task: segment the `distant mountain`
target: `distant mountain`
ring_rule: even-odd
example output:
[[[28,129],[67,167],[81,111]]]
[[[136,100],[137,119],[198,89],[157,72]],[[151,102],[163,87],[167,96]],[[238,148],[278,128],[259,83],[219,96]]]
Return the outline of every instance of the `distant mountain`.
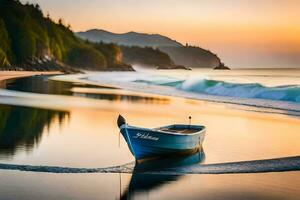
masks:
[[[110,32],[103,30],[96,29],[92,29],[85,32],[80,32],[76,33],[76,35],[83,39],[87,39],[93,42],[115,43],[120,44],[118,45],[135,46],[139,46],[143,47],[148,46],[154,47],[165,46],[182,46],[180,43],[167,37],[157,34],[149,34],[133,32],[130,32],[122,34],[118,34]]]
[[[150,34],[131,32],[120,34],[113,33],[103,30],[94,29],[84,32],[79,32],[75,34],[79,37],[93,42],[115,43],[119,45],[131,46],[148,47],[158,48],[161,51],[169,55],[170,59],[174,62],[174,66],[184,66],[194,68],[215,68],[221,66],[221,61],[219,57],[215,54],[207,50],[198,47],[190,46],[185,46],[180,43],[165,36],[157,34]],[[131,60],[126,54],[127,59],[126,61],[132,64]],[[131,55],[130,58],[134,58]]]

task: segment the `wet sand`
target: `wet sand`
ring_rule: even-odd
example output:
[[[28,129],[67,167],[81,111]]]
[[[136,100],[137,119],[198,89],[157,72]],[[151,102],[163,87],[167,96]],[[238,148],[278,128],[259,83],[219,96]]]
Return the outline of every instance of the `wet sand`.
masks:
[[[11,93],[5,98],[1,98],[0,102],[4,104],[21,105],[28,107],[33,107],[62,110],[70,113],[70,121],[61,127],[56,122],[54,127],[47,135],[53,131],[55,137],[58,130],[64,134],[57,135],[60,139],[55,141],[61,148],[73,158],[69,161],[62,160],[66,167],[106,167],[134,161],[123,138],[121,138],[121,148],[118,147],[118,128],[116,124],[117,115],[121,114],[125,116],[130,124],[138,126],[151,128],[176,123],[188,123],[188,116],[192,116],[192,123],[205,125],[208,129],[204,143],[204,148],[206,155],[205,164],[229,162],[268,159],[300,155],[299,135],[300,125],[300,118],[281,113],[274,113],[270,110],[264,110],[256,108],[193,100],[171,97],[152,95],[152,99],[142,97],[136,98],[136,92],[117,93],[114,89],[104,89],[104,94],[100,94],[102,99],[87,98],[82,93],[78,96],[75,92],[76,97],[20,93],[16,94]],[[27,164],[35,164],[60,166],[60,160],[50,161],[47,153],[44,157],[40,155],[40,160],[31,163],[31,155],[27,155],[27,159],[20,160],[16,159],[8,161],[12,163]],[[77,154],[81,153],[81,149],[71,148],[64,148],[66,144],[73,147],[80,146],[83,140],[87,140],[89,144],[81,154],[89,155],[89,159],[85,160],[77,159]],[[50,148],[49,152],[52,158],[60,152]],[[95,149],[99,150],[98,154],[93,154]],[[74,140],[75,135],[78,139]],[[106,152],[108,148],[110,153]]]
[[[106,167],[128,163],[134,160],[123,138],[119,147],[116,119],[119,113],[124,115],[130,124],[149,128],[176,123],[187,123],[191,114],[193,124],[204,124],[207,128],[207,134],[204,143],[205,159],[202,164],[208,164],[267,159],[300,155],[300,119],[296,116],[290,116],[288,112],[275,110],[227,104],[148,94],[106,88],[102,90],[77,85],[72,88],[74,97],[61,96],[29,95],[18,94],[17,99],[13,94],[1,103],[24,105],[28,106],[22,113],[27,113],[27,118],[32,115],[39,118],[44,115],[45,110],[31,112],[32,107],[63,110],[68,113],[66,119],[56,117],[52,120],[46,122],[35,145],[29,148],[27,143],[19,143],[14,148],[15,152],[1,157],[1,163],[32,165],[38,166],[42,165],[72,167]],[[214,199],[298,199],[300,192],[299,188],[300,172],[286,172],[247,174],[208,175],[196,175],[171,176],[167,175],[149,176],[140,176],[136,174],[54,174],[0,170],[0,191],[6,199],[21,198],[32,199],[36,198],[53,199],[118,199],[121,195],[137,199]],[[21,113],[15,108],[17,117]]]
[[[0,71],[0,81],[16,78],[26,77],[30,76],[39,75],[46,75],[57,74],[61,74],[61,72],[57,71],[50,72],[44,71]]]
[[[119,112],[127,117],[129,123],[147,127],[154,127],[171,123],[184,123],[189,115],[193,115],[193,123],[200,123],[206,125],[208,130],[204,143],[204,150],[206,155],[205,164],[235,161],[274,158],[285,156],[300,155],[300,148],[298,144],[300,137],[297,130],[300,130],[299,119],[281,114],[261,113],[246,111],[224,104],[218,104],[172,98],[162,101],[135,101],[124,100],[124,96],[117,96],[113,101],[101,100],[102,106],[89,108],[68,106],[64,104],[69,112],[70,118],[61,124],[56,118],[48,128],[44,129],[42,137],[38,145],[24,154],[20,152],[5,162],[22,164],[80,167],[104,167],[131,162],[133,158],[122,138],[120,148],[118,144],[118,131],[115,120]],[[22,172],[7,170],[0,170],[0,193],[7,199],[20,198],[33,199],[37,198],[50,199],[119,199],[119,195],[134,199],[209,199],[213,200],[228,199],[279,199],[298,199],[300,193],[299,188],[300,172],[288,172],[245,174],[215,175],[191,175],[179,176],[159,175],[141,176],[137,175],[112,173],[106,174],[51,174],[40,172]],[[148,180],[152,184],[144,185]],[[139,186],[145,186],[141,190]],[[88,104],[93,105],[92,101]]]

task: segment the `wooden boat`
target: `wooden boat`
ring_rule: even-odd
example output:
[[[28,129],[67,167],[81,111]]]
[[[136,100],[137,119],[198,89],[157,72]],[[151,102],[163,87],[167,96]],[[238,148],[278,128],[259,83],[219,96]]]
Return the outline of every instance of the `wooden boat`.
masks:
[[[182,155],[195,153],[202,149],[202,145],[205,135],[205,126],[195,125],[188,124],[190,125],[177,124],[151,129],[132,126],[128,125],[123,117],[119,114],[118,120],[118,124],[121,133],[126,141],[131,152],[133,154],[137,161],[141,161],[160,157]]]

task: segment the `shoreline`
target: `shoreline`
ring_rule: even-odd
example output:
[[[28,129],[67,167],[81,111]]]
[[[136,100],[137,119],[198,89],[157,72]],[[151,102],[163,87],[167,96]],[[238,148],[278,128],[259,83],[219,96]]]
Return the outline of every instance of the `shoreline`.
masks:
[[[116,132],[115,119],[121,113],[128,117],[133,124],[138,124],[144,127],[157,127],[176,122],[185,124],[187,116],[193,116],[194,122],[198,122],[205,125],[209,130],[208,140],[205,140],[205,151],[210,152],[205,162],[209,164],[228,162],[269,159],[299,155],[299,146],[295,144],[290,146],[290,141],[298,141],[299,135],[295,134],[299,129],[299,118],[293,118],[283,113],[268,113],[228,106],[225,104],[217,104],[213,102],[206,102],[195,100],[187,100],[183,98],[169,97],[167,102],[155,101],[151,102],[143,101],[139,102],[135,101],[128,101],[121,95],[131,95],[131,92],[123,92],[118,97],[119,91],[115,91],[117,98],[104,98],[102,102],[97,99],[81,97],[81,95],[75,96],[61,96],[58,94],[38,94],[3,90],[2,95],[6,98],[1,98],[1,103],[7,105],[38,108],[50,110],[56,110],[69,112],[73,120],[69,125],[74,127],[74,132],[78,128],[77,124],[83,123],[86,131],[94,135],[94,130],[99,130],[102,128],[108,132]],[[267,143],[272,135],[274,148],[267,145],[261,145],[259,151],[253,150],[250,144],[259,141],[263,143]],[[221,132],[223,135],[223,130],[228,130],[227,134],[226,142],[217,144],[218,148],[215,149],[215,141],[219,139]],[[80,89],[73,89],[78,92],[89,93],[102,92],[101,90],[97,91],[93,87],[91,91],[84,87]],[[233,139],[240,139],[239,144],[227,145]],[[236,148],[244,149],[242,154],[236,153]],[[113,94],[109,89],[105,89],[104,94]],[[112,161],[106,166],[119,164],[118,162]],[[226,156],[219,156],[224,153],[223,148],[227,151]],[[60,163],[55,162],[50,165],[60,166]],[[278,148],[282,146],[289,146],[287,148]],[[40,165],[48,166],[47,162]],[[246,134],[248,129],[252,134]],[[284,131],[284,139],[281,137]],[[234,129],[231,124],[235,124]],[[90,162],[92,167],[94,162]],[[78,167],[70,165],[69,167]],[[249,151],[254,153],[248,154]],[[67,132],[71,132],[68,128]],[[101,162],[98,166],[102,166]],[[116,139],[113,135],[112,138]]]
[[[151,94],[154,95],[160,95],[168,97],[176,97],[185,99],[189,99],[199,101],[205,101],[215,103],[229,104],[234,105],[245,106],[249,106],[255,108],[269,109],[281,111],[292,112],[297,112],[297,114],[290,113],[288,115],[299,116],[300,108],[299,104],[291,102],[285,101],[280,101],[265,99],[246,98],[238,97],[222,96],[218,96],[203,94],[199,94],[185,91],[177,90],[173,88],[166,88],[163,86],[131,83],[126,85],[121,82],[113,81],[107,81],[103,80],[100,82],[92,81],[87,78],[90,74],[76,74],[72,75],[64,75],[51,77],[51,80],[59,81],[64,82],[74,82],[103,87],[110,87],[134,92]]]
[[[299,116],[300,109],[299,105],[294,103],[288,102],[268,100],[252,99],[239,98],[223,97],[222,96],[218,97],[209,95],[202,95],[181,91],[175,91],[181,93],[177,95],[173,89],[168,90],[166,94],[165,92],[160,92],[156,90],[160,86],[146,86],[134,87],[135,85],[128,85],[126,88],[124,85],[117,82],[105,82],[107,81],[97,82],[91,81],[85,78],[81,78],[89,75],[87,74],[75,74],[71,75],[58,71],[52,71],[48,72],[42,71],[0,71],[0,83],[7,80],[11,79],[27,77],[39,75],[58,75],[49,79],[62,82],[77,82],[91,85],[114,88],[138,93],[142,95],[157,95],[165,97],[174,97],[199,101],[205,101],[215,103],[227,104],[232,105],[252,107],[253,109],[257,108],[262,109],[271,109],[270,113],[277,113],[289,115],[294,116]],[[147,88],[147,91],[144,89]],[[268,112],[267,110],[264,112]]]
[[[0,81],[5,81],[10,79],[26,77],[38,75],[61,75],[65,73],[58,71],[0,71]]]
[[[125,101],[120,101],[121,97],[109,99],[111,101],[100,101],[96,99],[83,98],[79,96],[64,96],[44,94],[36,94],[23,92],[7,91],[2,91],[5,98],[1,98],[1,102],[10,102],[7,105],[40,108],[50,110],[56,110],[68,112],[72,120],[68,122],[67,127],[64,131],[66,133],[75,132],[79,130],[79,134],[87,132],[92,137],[98,138],[98,131],[95,135],[95,130],[105,130],[106,133],[114,133],[117,131],[115,123],[116,116],[121,113],[127,116],[131,122],[144,127],[158,127],[164,124],[170,124],[174,122],[185,123],[187,116],[193,116],[194,122],[200,122],[208,128],[209,132],[204,144],[204,148],[207,153],[205,160],[206,168],[197,169],[196,173],[205,173],[214,168],[212,173],[223,173],[223,171],[218,171],[216,163],[222,163],[221,168],[226,167],[225,173],[231,173],[227,170],[235,170],[236,167],[240,168],[245,166],[245,168],[234,172],[241,173],[270,172],[274,163],[274,159],[280,159],[285,157],[298,156],[300,149],[296,142],[299,141],[299,135],[295,134],[299,129],[299,118],[291,118],[285,115],[277,115],[266,113],[249,112],[249,110],[243,110],[225,105],[216,105],[215,103],[191,100],[187,101],[182,98],[169,97],[170,101],[166,103],[156,102],[149,104],[147,102]],[[55,173],[74,172],[78,173],[86,167],[88,171],[95,167],[117,166],[131,160],[131,157],[126,157],[102,163],[100,160],[96,166],[93,160],[88,160],[83,164],[75,162],[75,164],[66,165],[62,162],[41,160],[38,165],[35,165],[33,157],[28,156],[28,159],[25,164],[16,159],[12,162],[8,164],[2,163],[0,165],[7,169],[14,168],[17,170],[29,167],[36,171],[46,169],[46,172]],[[287,169],[294,170],[293,166],[299,162],[299,157],[295,160],[284,159],[277,172]],[[258,165],[261,166],[261,162],[249,162],[257,160],[270,160],[265,162],[265,167],[258,169],[262,171],[255,171]],[[82,93],[97,92],[93,87],[91,91],[87,89],[81,88]],[[251,144],[259,141],[262,144],[253,149]],[[27,72],[21,76],[29,76],[40,73]],[[224,143],[218,143],[222,132]],[[272,137],[272,146],[265,145],[270,139]],[[122,151],[128,152],[127,146],[123,145]],[[253,164],[253,171],[249,172],[249,164]],[[117,141],[115,135],[110,137],[113,141]],[[180,171],[179,173],[194,173],[190,171]],[[112,94],[107,88],[103,93]],[[48,133],[55,135],[55,128]],[[113,150],[116,156],[119,149]],[[233,139],[240,142],[232,144]],[[121,92],[130,96],[130,92]],[[82,127],[78,127],[79,122],[83,124]],[[34,111],[31,116],[36,116]],[[100,158],[106,158],[104,154]],[[47,166],[58,166],[53,168]],[[116,147],[117,143],[112,142]],[[44,112],[40,112],[42,117]],[[56,124],[58,128],[61,125]],[[284,132],[284,138],[281,137]],[[231,124],[235,124],[234,128]],[[222,151],[226,148],[226,152]],[[80,168],[79,172],[76,168]]]

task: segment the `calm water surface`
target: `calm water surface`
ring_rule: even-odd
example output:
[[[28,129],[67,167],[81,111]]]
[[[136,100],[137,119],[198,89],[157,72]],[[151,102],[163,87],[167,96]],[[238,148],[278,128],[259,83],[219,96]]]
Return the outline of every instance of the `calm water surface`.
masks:
[[[204,145],[204,153],[182,158],[174,159],[136,166],[134,170],[152,168],[162,169],[166,166],[183,166],[274,158],[289,156],[295,156],[300,154],[300,121],[297,117],[280,114],[246,111],[253,108],[165,97],[154,95],[145,95],[108,88],[97,88],[87,85],[48,81],[47,77],[41,76],[19,79],[2,83],[2,87],[7,89],[44,94],[55,94],[73,96],[74,100],[80,98],[88,99],[88,106],[72,106],[62,102],[71,100],[61,99],[54,103],[64,105],[63,109],[51,109],[52,102],[42,102],[46,105],[41,108],[0,104],[0,163],[7,163],[33,165],[42,165],[76,167],[105,167],[129,163],[134,160],[116,126],[116,119],[119,113],[123,114],[131,124],[148,127],[157,127],[163,125],[175,123],[186,123],[189,115],[193,115],[193,122],[204,124],[208,130]],[[130,174],[54,174],[0,170],[0,199],[156,199],[297,199],[300,195],[300,172],[221,175],[144,175],[136,173]]]

